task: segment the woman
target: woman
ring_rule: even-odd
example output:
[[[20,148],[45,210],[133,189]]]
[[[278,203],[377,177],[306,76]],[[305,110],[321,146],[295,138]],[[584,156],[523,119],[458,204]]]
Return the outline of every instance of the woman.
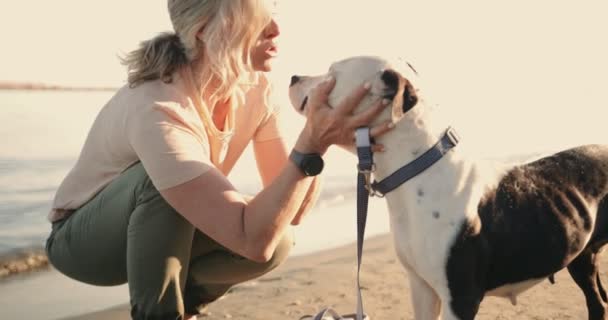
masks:
[[[264,275],[285,260],[292,244],[287,228],[291,224],[297,225],[315,202],[319,186],[314,174],[298,158],[322,156],[331,144],[351,144],[354,128],[370,121],[381,108],[380,102],[373,112],[352,116],[352,111],[368,90],[367,85],[361,88],[342,104],[333,109],[325,103],[334,82],[327,81],[318,87],[310,100],[311,110],[306,124],[293,149],[292,161],[287,161],[287,152],[277,126],[278,110],[268,100],[269,85],[263,73],[269,71],[277,49],[274,41],[280,32],[264,0],[169,0],[168,6],[175,33],[163,34],[147,42],[124,59],[129,71],[129,85],[119,90],[100,112],[90,131],[77,162],[58,189],[49,218],[54,224],[47,244],[50,262],[60,271],[71,278],[90,284],[107,286],[129,283],[132,319],[193,319],[207,304],[221,297],[231,286]],[[264,190],[250,199],[238,193],[226,178],[245,147],[252,140]],[[376,136],[388,131],[388,124],[373,128],[372,135]]]

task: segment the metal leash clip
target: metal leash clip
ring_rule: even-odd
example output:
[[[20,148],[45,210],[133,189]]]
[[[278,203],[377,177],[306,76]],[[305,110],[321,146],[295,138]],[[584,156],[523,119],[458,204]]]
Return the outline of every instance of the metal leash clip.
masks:
[[[374,197],[383,198],[386,196],[384,194],[376,190],[373,186],[372,174],[376,171],[376,165],[377,164],[373,163],[370,169],[361,169],[357,164],[357,169],[359,173],[363,175],[365,179],[365,183],[364,186],[365,188],[368,192],[370,197]]]
[[[372,185],[369,187],[373,190],[369,192],[370,196],[371,197],[384,198],[385,196],[386,195],[382,193],[373,188],[373,185]]]
[[[365,178],[365,188],[370,194],[374,191],[372,185],[372,173],[375,172],[375,168],[376,170],[375,164],[372,164],[370,169],[362,169],[358,166],[357,165],[358,172],[364,176]]]
[[[384,197],[384,195],[374,190],[372,176],[376,169],[376,165],[373,161],[373,154],[371,146],[370,129],[367,127],[361,127],[356,130],[355,134],[355,138],[359,162],[357,166],[358,173],[364,176],[364,187],[368,192],[370,197]]]

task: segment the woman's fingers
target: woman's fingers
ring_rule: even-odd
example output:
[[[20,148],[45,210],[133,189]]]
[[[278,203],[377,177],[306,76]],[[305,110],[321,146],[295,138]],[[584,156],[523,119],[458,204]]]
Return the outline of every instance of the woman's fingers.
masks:
[[[384,152],[385,150],[385,149],[384,145],[380,144],[373,144],[372,147],[371,146],[373,152]]]
[[[360,103],[369,92],[370,85],[362,85],[356,89],[340,103],[337,107],[332,110],[328,104],[328,98],[335,85],[335,79],[329,78],[327,80],[320,83],[309,93],[309,107],[311,112],[308,113],[308,117],[307,128],[313,141],[321,145],[342,144],[348,145],[353,143],[354,128],[368,125],[374,119],[390,104],[390,100],[386,99],[379,100],[367,109],[359,113],[353,115],[352,112]],[[370,135],[372,138],[381,136],[394,127],[390,121],[381,124],[375,125],[370,128]],[[372,147],[375,152],[382,152],[385,148],[381,145],[373,145]]]
[[[370,137],[373,139],[378,137],[390,131],[395,127],[394,123],[391,122],[393,121],[389,121],[384,123],[374,126],[370,129]],[[373,143],[371,147],[373,152],[381,152],[385,151],[385,147],[381,144]]]
[[[335,78],[329,76],[327,79],[320,83],[314,88],[310,92],[308,104],[309,104],[309,108],[314,109],[318,109],[322,105],[326,105],[328,100],[329,95],[333,89],[335,85]]]
[[[393,122],[389,121],[375,126],[370,129],[370,136],[371,138],[375,138],[380,136],[392,130],[395,126]]]
[[[387,121],[387,122],[373,126],[370,130],[370,137],[373,139],[378,137],[392,130],[395,126],[392,121]],[[373,152],[381,152],[385,151],[384,145],[380,144],[373,143],[371,147]],[[356,145],[356,141],[353,136],[351,143],[352,147]],[[343,144],[344,147],[348,144]],[[353,135],[354,137],[354,132]]]
[[[364,126],[368,125],[375,117],[379,115],[390,102],[390,100],[386,99],[382,99],[369,108],[357,114],[352,116],[350,120],[353,126],[357,127]]]
[[[351,93],[337,106],[335,108],[336,111],[344,115],[351,114],[353,111],[359,104],[368,93],[371,87],[371,83],[366,83],[360,86]]]

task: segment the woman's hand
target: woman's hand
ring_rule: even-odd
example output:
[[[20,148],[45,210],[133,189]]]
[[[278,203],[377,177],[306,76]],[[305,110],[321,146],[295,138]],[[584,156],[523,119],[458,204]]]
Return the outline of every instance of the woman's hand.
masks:
[[[356,129],[367,125],[391,102],[387,99],[383,99],[368,109],[355,115],[352,113],[362,100],[368,93],[371,86],[368,82],[356,89],[339,104],[333,108],[328,103],[328,97],[335,85],[335,79],[329,78],[312,90],[309,97],[308,106],[307,122],[295,146],[296,150],[305,153],[315,153],[324,154],[332,144],[347,146],[354,145],[354,138]],[[391,130],[394,126],[392,122],[387,122],[370,128],[370,137],[377,137]],[[383,151],[384,146],[376,144],[372,147],[375,152]]]

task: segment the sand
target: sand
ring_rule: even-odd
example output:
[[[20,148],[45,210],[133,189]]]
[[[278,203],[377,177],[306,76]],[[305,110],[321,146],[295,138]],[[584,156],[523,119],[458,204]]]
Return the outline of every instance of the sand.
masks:
[[[236,287],[226,298],[210,305],[209,314],[198,319],[299,319],[302,315],[314,313],[328,306],[332,307],[342,313],[352,313],[355,309],[356,298],[355,283],[356,267],[355,244],[339,248],[289,259],[286,263],[271,273],[259,279]],[[362,281],[365,309],[372,319],[413,319],[407,274],[398,261],[393,250],[392,239],[388,234],[371,238],[366,241],[362,273]],[[556,274],[556,285],[551,285],[549,281],[545,281],[519,296],[517,306],[512,306],[509,300],[487,296],[483,302],[477,319],[586,319],[586,308],[582,293],[570,278],[566,271],[562,271]],[[124,305],[109,310],[66,319],[64,320],[95,320],[128,319],[128,307]],[[607,256],[602,256],[602,264],[606,265]],[[608,280],[603,275],[604,283]]]

